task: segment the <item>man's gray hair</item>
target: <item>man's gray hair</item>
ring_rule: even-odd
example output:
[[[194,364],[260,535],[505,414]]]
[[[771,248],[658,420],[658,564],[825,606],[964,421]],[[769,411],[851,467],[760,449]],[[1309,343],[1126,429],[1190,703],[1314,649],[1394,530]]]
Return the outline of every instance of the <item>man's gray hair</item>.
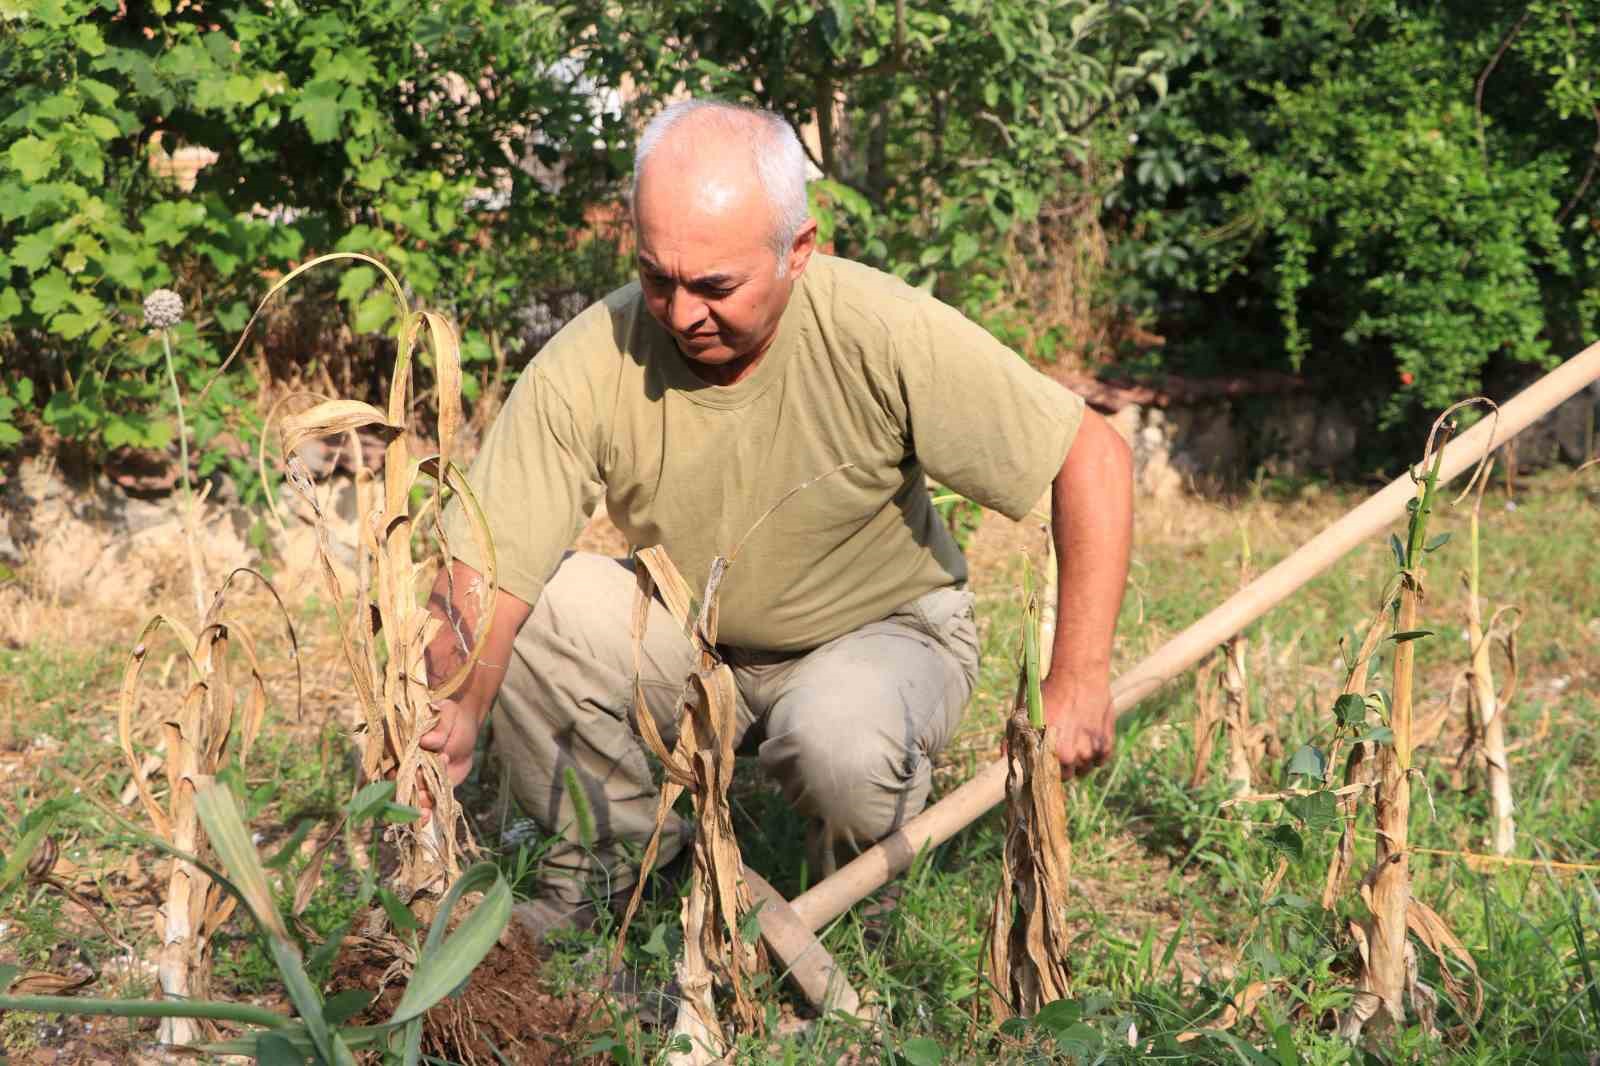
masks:
[[[778,274],[781,278],[787,271],[787,255],[809,215],[806,193],[806,155],[791,125],[780,116],[772,112],[711,99],[690,99],[671,104],[651,119],[642,132],[635,151],[632,192],[633,205],[636,212],[639,178],[646,160],[678,124],[693,115],[712,122],[721,131],[743,139],[749,145],[755,170],[774,212],[774,228],[769,240],[778,261]]]

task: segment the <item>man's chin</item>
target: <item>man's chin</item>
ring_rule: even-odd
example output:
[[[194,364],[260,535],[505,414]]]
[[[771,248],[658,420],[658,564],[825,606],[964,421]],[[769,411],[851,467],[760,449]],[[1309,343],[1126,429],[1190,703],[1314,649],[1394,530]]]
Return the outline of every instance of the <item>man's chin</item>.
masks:
[[[720,367],[736,361],[740,358],[738,353],[727,347],[719,344],[711,347],[698,348],[687,344],[681,340],[677,340],[677,346],[682,354],[692,362],[711,367]]]

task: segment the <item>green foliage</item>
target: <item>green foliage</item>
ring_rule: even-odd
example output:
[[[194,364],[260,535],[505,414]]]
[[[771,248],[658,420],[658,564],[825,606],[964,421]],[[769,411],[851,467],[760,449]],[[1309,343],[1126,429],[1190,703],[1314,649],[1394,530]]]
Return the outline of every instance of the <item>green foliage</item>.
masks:
[[[1136,118],[1137,145],[1112,207],[1124,217],[1126,239],[1114,247],[1125,302],[1161,320],[1161,332],[1181,338],[1168,360],[1211,372],[1263,366],[1296,370],[1386,396],[1382,414],[1387,423],[1482,390],[1486,373],[1569,355],[1600,326],[1600,228],[1593,184],[1600,87],[1589,60],[1600,47],[1600,18],[1592,7],[1537,2],[1527,5],[1377,3],[1354,10],[1324,0],[1253,8],[1207,23],[1192,64],[1174,74],[1167,104]]]
[[[172,436],[170,401],[160,386],[161,348],[140,332],[140,301],[158,285],[177,289],[192,311],[173,336],[182,392],[199,396],[268,280],[317,250],[353,249],[380,255],[403,272],[422,303],[447,311],[464,327],[466,358],[490,366],[494,331],[515,340],[518,312],[581,281],[573,265],[608,274],[615,264],[585,254],[567,232],[581,223],[592,177],[614,177],[611,126],[593,121],[588,98],[556,64],[568,47],[553,6],[460,0],[422,7],[402,2],[262,5],[238,3],[177,10],[168,2],[129,7],[93,0],[56,0],[36,5],[0,4],[0,90],[11,105],[0,123],[0,357],[8,380],[25,371],[37,395],[9,386],[0,395],[0,449],[17,443],[17,413],[28,409],[57,433],[92,450],[165,446]],[[241,479],[257,425],[239,414],[253,406],[255,383],[241,365],[208,391],[191,414],[204,474],[222,466]],[[395,311],[371,274],[352,273],[337,287],[311,291],[287,313],[304,334],[327,336],[342,303],[359,335],[381,331]],[[180,182],[167,174],[183,147],[212,149],[218,158]],[[305,365],[317,355],[297,344],[286,358]]]
[[[315,1066],[354,1066],[353,1050],[369,1047],[381,1052],[383,1062],[409,1066],[419,1063],[422,1014],[464,984],[475,967],[493,947],[510,916],[511,889],[493,863],[480,863],[466,870],[447,891],[423,942],[409,935],[414,968],[389,1021],[369,1027],[344,1024],[370,1002],[372,994],[360,989],[325,997],[310,977],[312,970],[273,900],[267,866],[257,853],[231,787],[221,781],[198,785],[194,796],[199,817],[223,870],[201,867],[236,897],[257,927],[295,1011],[295,1019],[250,1004],[192,1000],[121,1000],[50,996],[4,996],[15,970],[0,974],[0,1010],[129,1017],[194,1017],[254,1027],[241,1036],[204,1047],[213,1054],[248,1056],[260,1064],[311,1063]],[[394,782],[378,782],[364,788],[346,812],[354,823],[414,816],[417,812],[391,804]],[[466,893],[483,892],[481,901],[448,933],[452,912]],[[357,908],[385,892],[369,869],[364,876]],[[348,929],[348,924],[317,952],[331,957]],[[402,933],[421,929],[414,920]]]
[[[941,293],[975,313],[998,291],[1004,264],[1003,233],[1038,216],[1042,204],[1063,189],[1081,186],[1095,129],[1158,99],[1167,90],[1166,70],[1189,53],[1191,30],[1212,5],[1181,0],[1143,0],[1136,4],[1072,0],[1044,5],[1012,0],[951,0],[930,4],[837,0],[821,5],[780,0],[744,0],[735,4],[672,0],[662,3],[606,6],[584,48],[589,69],[602,81],[630,71],[648,107],[680,87],[771,107],[800,127],[815,123],[818,147],[813,161],[824,175],[811,189],[823,236],[844,253],[887,268],[919,285],[939,284]]]
[[[933,506],[944,521],[958,547],[964,550],[981,523],[984,509],[974,501],[941,487],[930,487]]]
[[[9,384],[0,381],[0,450],[9,449],[21,441],[22,433],[17,424],[19,410],[26,411],[31,405],[34,391],[31,379],[25,377]]]
[[[929,287],[1010,338],[1023,332],[1052,353],[1061,334],[1029,327],[1010,290],[1013,261],[1051,254],[1019,239],[1067,205],[1097,204],[1111,243],[1114,303],[1173,339],[1150,369],[1231,372],[1254,368],[1298,369],[1362,395],[1392,424],[1570,352],[1600,327],[1600,184],[1595,160],[1600,15],[1590,7],[1540,0],[1526,5],[1308,0],[1269,6],[1199,0],[893,3],[888,0],[665,0],[655,4],[567,5],[540,0],[207,5],[0,0],[0,90],[10,104],[0,130],[0,454],[40,427],[94,453],[169,446],[175,433],[159,343],[141,331],[140,300],[156,286],[176,288],[191,310],[171,336],[200,476],[227,473],[251,495],[261,370],[297,382],[325,370],[378,391],[392,303],[369,270],[321,280],[274,312],[250,357],[214,379],[252,304],[273,278],[321,251],[378,254],[405,277],[418,300],[460,322],[468,401],[491,375],[514,371],[564,318],[629,274],[607,219],[615,216],[636,122],[682,89],[770,106],[806,131],[822,176],[811,192],[824,235],[839,250]],[[218,153],[182,182],[167,173],[197,148]]]

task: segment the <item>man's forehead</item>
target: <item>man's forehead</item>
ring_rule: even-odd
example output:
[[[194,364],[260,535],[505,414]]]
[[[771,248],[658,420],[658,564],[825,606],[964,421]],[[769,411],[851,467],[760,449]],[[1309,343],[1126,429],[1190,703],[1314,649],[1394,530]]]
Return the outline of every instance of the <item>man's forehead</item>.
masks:
[[[720,165],[715,158],[685,158],[683,153],[674,153],[665,158],[652,157],[645,164],[639,180],[638,195],[642,205],[664,205],[679,210],[688,207],[709,216],[747,212],[750,203],[762,197],[762,187],[758,175],[752,166]]]
[[[698,203],[655,198],[637,217],[638,260],[646,267],[685,278],[746,277],[770,251],[768,236],[771,225],[769,213],[749,203],[739,210],[708,211]]]

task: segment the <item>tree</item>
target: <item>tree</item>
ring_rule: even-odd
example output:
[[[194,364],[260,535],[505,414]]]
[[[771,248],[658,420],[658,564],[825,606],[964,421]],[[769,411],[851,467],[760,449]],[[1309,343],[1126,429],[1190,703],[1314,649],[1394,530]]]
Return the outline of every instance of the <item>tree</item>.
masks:
[[[1392,424],[1417,408],[1437,409],[1485,387],[1485,373],[1516,364],[1544,365],[1600,326],[1600,230],[1592,204],[1600,125],[1600,86],[1584,58],[1600,51],[1600,14],[1576,4],[1378,3],[1355,12],[1326,0],[1297,0],[1210,24],[1191,65],[1175,74],[1168,104],[1137,122],[1139,145],[1114,203],[1129,238],[1117,249],[1128,298],[1180,339],[1168,359],[1207,369],[1287,365],[1364,393],[1383,392],[1382,420]]]
[[[1162,96],[1168,69],[1191,51],[1190,39],[1213,5],[1192,0],[1111,3],[1082,0],[945,0],[933,3],[886,0],[832,0],[821,4],[791,0],[667,0],[645,5],[609,5],[597,22],[578,18],[587,69],[602,83],[617,84],[625,72],[641,91],[632,109],[645,113],[682,90],[767,106],[813,134],[805,139],[822,179],[814,183],[814,199],[825,233],[841,251],[896,272],[916,284],[938,284],[942,294],[978,313],[995,292],[1003,263],[1000,235],[1038,215],[1042,202],[1085,178],[1095,133]]]

